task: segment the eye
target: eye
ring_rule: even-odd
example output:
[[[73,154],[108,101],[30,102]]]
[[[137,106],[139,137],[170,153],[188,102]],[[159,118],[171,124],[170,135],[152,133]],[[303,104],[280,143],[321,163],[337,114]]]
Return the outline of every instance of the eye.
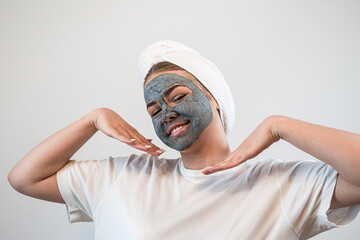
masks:
[[[187,94],[182,94],[184,95],[179,95],[174,98],[173,101],[173,102],[177,102],[183,99],[186,95]]]
[[[151,117],[155,117],[157,115],[161,112],[161,109],[157,109],[152,113]]]
[[[162,108],[159,102],[155,100],[153,100],[147,103],[147,110],[150,117],[153,118],[157,116],[162,110]]]

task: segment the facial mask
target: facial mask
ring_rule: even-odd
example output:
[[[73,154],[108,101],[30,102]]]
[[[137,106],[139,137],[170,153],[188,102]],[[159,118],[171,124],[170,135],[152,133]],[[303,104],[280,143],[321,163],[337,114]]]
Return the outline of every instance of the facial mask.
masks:
[[[198,139],[201,134],[212,121],[212,111],[210,103],[208,99],[198,86],[195,85],[191,80],[176,74],[168,73],[156,77],[149,82],[145,87],[144,91],[144,95],[146,103],[150,101],[155,100],[159,102],[161,106],[161,112],[155,117],[152,120],[157,136],[168,146],[179,151],[187,149]],[[163,95],[168,88],[177,83],[183,85],[190,89],[192,93],[174,106],[169,106],[164,100]],[[183,122],[187,122],[190,123],[182,128],[176,136],[170,136],[167,132],[170,126],[176,123],[181,123]],[[173,120],[163,123],[162,121],[168,118],[170,116],[176,116]]]

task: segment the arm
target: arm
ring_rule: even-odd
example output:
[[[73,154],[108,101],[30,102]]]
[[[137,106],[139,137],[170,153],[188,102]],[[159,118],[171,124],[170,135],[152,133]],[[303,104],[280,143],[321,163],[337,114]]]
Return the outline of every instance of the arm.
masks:
[[[359,204],[360,202],[360,135],[354,133],[310,123],[284,116],[273,116],[272,129],[273,134],[278,138],[283,139],[298,148],[335,168],[338,173],[338,178],[331,204],[330,208],[336,208]]]
[[[242,142],[238,148],[234,151],[224,160],[210,167],[203,169],[203,174],[209,174],[236,166],[246,161],[255,157],[271,145],[281,139],[283,139],[298,148],[332,166],[339,173],[330,208],[337,208],[359,204],[360,202],[360,135],[332,128],[322,126],[279,115],[274,115],[267,118],[257,126],[255,130]]]
[[[75,152],[81,147],[99,130],[103,132],[107,135],[138,149],[157,155],[161,154],[156,146],[152,144],[141,135],[118,115],[110,109],[100,108],[90,112],[80,119],[54,134],[42,142],[20,160],[11,170],[8,175],[8,179],[13,188],[21,193],[32,197],[55,202],[64,203],[57,185],[56,174],[61,168],[65,166]]]
[[[64,203],[64,202],[57,188],[56,173],[59,170],[66,164],[74,153],[98,131],[91,126],[91,118],[93,113],[89,113],[77,121],[66,127],[43,141],[21,159],[11,170],[8,175],[8,179],[13,188],[19,192],[29,196],[41,199]],[[48,188],[50,192],[44,190]]]

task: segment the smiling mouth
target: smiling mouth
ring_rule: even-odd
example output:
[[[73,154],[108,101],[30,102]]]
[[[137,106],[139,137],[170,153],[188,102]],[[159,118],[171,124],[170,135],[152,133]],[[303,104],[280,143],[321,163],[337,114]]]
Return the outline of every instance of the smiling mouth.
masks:
[[[177,135],[184,131],[190,123],[191,122],[184,122],[180,123],[176,123],[172,125],[168,128],[168,135],[172,137]]]

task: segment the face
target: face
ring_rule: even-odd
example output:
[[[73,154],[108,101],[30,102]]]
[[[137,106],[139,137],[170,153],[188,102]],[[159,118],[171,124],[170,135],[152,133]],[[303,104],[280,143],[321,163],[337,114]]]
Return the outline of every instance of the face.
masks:
[[[156,133],[161,140],[168,146],[179,151],[187,149],[198,139],[201,134],[211,122],[213,114],[209,100],[199,87],[191,80],[183,76],[173,73],[165,73],[154,78],[145,86],[144,93],[145,100],[147,104],[148,112],[151,117]]]

